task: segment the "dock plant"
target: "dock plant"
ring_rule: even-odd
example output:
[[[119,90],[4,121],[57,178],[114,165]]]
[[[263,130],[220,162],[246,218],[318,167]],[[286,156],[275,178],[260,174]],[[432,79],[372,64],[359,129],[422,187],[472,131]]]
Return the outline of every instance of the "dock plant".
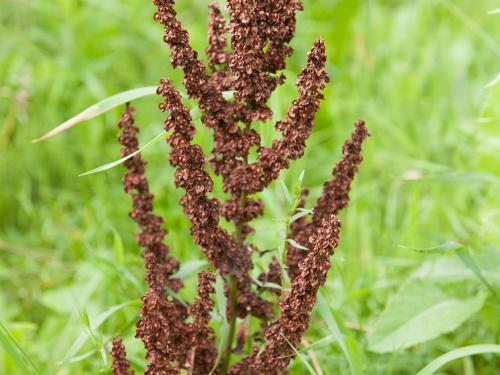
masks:
[[[119,122],[122,158],[134,154],[124,162],[127,171],[123,179],[124,190],[132,199],[131,217],[139,227],[136,239],[143,252],[147,289],[143,297],[135,336],[142,341],[146,350],[147,366],[143,373],[151,375],[181,374],[285,374],[307,329],[320,287],[325,284],[334,250],[339,244],[340,223],[337,214],[348,205],[352,181],[362,160],[360,147],[369,134],[362,120],[357,120],[351,138],[344,143],[342,157],[333,168],[332,175],[312,209],[305,209],[307,189],[298,184],[292,195],[285,189],[291,208],[286,223],[284,245],[273,254],[267,270],[257,278],[251,276],[255,257],[264,252],[249,241],[249,234],[255,232],[251,222],[263,214],[264,206],[259,194],[278,178],[291,162],[303,156],[329,77],[327,73],[325,43],[320,38],[314,42],[296,82],[298,94],[284,118],[274,125],[280,136],[266,148],[253,124],[271,120],[273,113],[267,103],[274,90],[285,81],[286,60],[293,52],[289,44],[295,33],[297,12],[304,6],[297,0],[228,0],[226,6],[228,22],[218,4],[211,4],[206,65],[189,43],[189,35],[177,17],[173,0],[152,0],[156,10],[153,18],[164,27],[163,40],[170,49],[172,67],[182,69],[184,88],[190,100],[195,101],[202,115],[201,122],[212,132],[214,145],[209,156],[193,141],[196,130],[190,111],[183,102],[183,96],[168,77],[162,78],[156,92],[161,99],[159,110],[167,115],[164,121],[165,138],[170,147],[169,162],[175,169],[174,184],[184,192],[180,203],[190,223],[190,233],[196,245],[208,260],[209,266],[198,274],[198,294],[193,302],[182,301],[177,294],[183,287],[183,281],[175,277],[181,263],[172,257],[164,239],[167,233],[163,226],[163,218],[153,213],[153,199],[145,173],[146,162],[141,157],[134,118],[135,109],[128,103]],[[115,338],[112,345],[113,373],[117,375],[132,375],[121,338]],[[214,184],[210,170],[222,179],[225,199],[213,195]],[[261,322],[258,327],[250,326],[243,320],[250,315]],[[213,318],[216,313],[223,326],[215,334]],[[214,312],[215,300],[220,304],[218,313]],[[223,219],[232,225],[222,225]]]

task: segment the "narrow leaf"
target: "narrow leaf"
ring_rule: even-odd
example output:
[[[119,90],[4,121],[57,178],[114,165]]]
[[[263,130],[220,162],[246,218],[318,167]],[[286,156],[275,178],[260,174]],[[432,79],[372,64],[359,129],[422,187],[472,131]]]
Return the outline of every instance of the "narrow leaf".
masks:
[[[294,187],[294,195],[298,198],[301,192],[302,188],[302,184],[305,172],[303,169]]]
[[[167,133],[168,132],[164,131],[156,136],[151,140],[137,150],[130,154],[120,159],[106,164],[88,171],[83,173],[79,174],[79,177],[85,176],[105,171],[110,169],[121,164],[127,160],[142,152],[147,148],[155,144],[164,138]]]
[[[430,247],[409,247],[401,245],[398,246],[401,248],[407,249],[411,250],[426,254],[435,254],[444,253],[462,248],[464,246],[460,244],[453,241],[449,241],[442,244],[436,246]]]
[[[168,287],[165,287],[165,291],[166,290],[168,295],[179,302],[184,306],[187,308],[188,306],[188,304],[181,298],[179,294],[172,289]]]
[[[337,339],[336,335],[332,334],[329,335],[324,337],[316,341],[315,341],[301,349],[300,352],[305,353],[309,351],[310,350],[315,350],[320,349],[332,343],[333,342],[337,341]]]
[[[19,367],[23,374],[30,375],[37,374],[41,374],[30,358],[24,351],[12,335],[4,325],[0,321],[0,344],[4,349],[12,358]]]
[[[298,357],[299,357],[301,361],[305,366],[310,374],[313,375],[318,375],[317,373],[309,363],[305,355],[297,350],[293,345],[288,339],[286,336],[281,333],[280,333],[288,344],[293,350]]]
[[[320,314],[327,324],[329,330],[331,334],[335,339],[338,343],[351,368],[352,368],[352,360],[349,353],[344,337],[337,322],[330,309],[325,299],[321,293],[319,293],[317,306]]]
[[[269,288],[281,290],[282,289],[281,286],[275,283],[269,282],[263,282],[257,278],[253,277],[252,276],[253,281],[259,286],[263,288]]]
[[[223,276],[217,275],[216,281],[215,283],[216,299],[218,311],[219,315],[223,318],[223,320],[227,322],[227,298],[225,294],[224,287],[224,281],[222,277]]]
[[[437,370],[446,364],[454,360],[472,355],[493,353],[496,354],[500,354],[500,345],[488,344],[481,344],[477,345],[473,345],[455,349],[437,358],[431,362],[418,372],[417,375],[430,375],[434,374]]]
[[[90,319],[89,319],[87,311],[85,307],[84,306],[80,309],[82,310],[78,310],[80,317],[84,323],[87,328],[90,329],[91,329]]]
[[[81,122],[94,118],[118,106],[139,98],[150,95],[156,94],[157,86],[148,86],[125,91],[105,99],[89,107],[75,116],[66,121],[39,138],[32,140],[32,143],[36,143],[48,139],[76,125]]]
[[[223,352],[228,340],[229,332],[229,325],[227,319],[227,299],[224,290],[224,280],[220,274],[216,276],[215,288],[216,294],[217,310],[219,315],[223,321],[223,325],[221,329],[221,337],[219,341],[217,358],[211,371],[210,370],[210,375],[212,375],[219,365],[222,358]]]
[[[288,240],[287,238],[287,242],[293,246],[294,247],[298,249],[307,251],[310,250],[306,247],[305,247],[294,240],[289,238]]]
[[[110,317],[118,311],[126,307],[133,306],[140,306],[140,300],[133,300],[118,305],[114,305],[101,313],[94,319],[93,324],[91,324],[91,328],[95,330],[103,324]],[[63,364],[73,360],[75,356],[83,346],[90,337],[90,336],[87,330],[83,331],[74,342],[63,360],[58,363]]]
[[[114,238],[114,242],[115,258],[118,265],[123,266],[124,262],[124,253],[125,253],[122,239],[118,231],[114,230],[113,229]]]
[[[178,271],[171,275],[169,279],[185,279],[196,273],[205,266],[207,265],[207,261],[203,260],[193,260],[182,264]]]
[[[303,217],[308,215],[313,214],[314,210],[312,209],[299,209],[299,212],[293,215],[291,218],[290,222],[292,223],[297,220]]]
[[[283,180],[280,180],[280,183],[282,191],[285,197],[285,198],[289,204],[293,204],[290,192],[289,192],[288,188]]]

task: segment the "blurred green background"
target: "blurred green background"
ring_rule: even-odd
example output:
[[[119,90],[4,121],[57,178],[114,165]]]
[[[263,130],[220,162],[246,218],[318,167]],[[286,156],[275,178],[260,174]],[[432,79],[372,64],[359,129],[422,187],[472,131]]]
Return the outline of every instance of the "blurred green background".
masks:
[[[327,336],[328,340],[303,356],[326,374],[415,374],[430,361],[451,350],[473,344],[499,343],[500,240],[500,16],[498,0],[305,0],[305,11],[299,14],[293,57],[288,60],[287,81],[269,101],[277,120],[283,116],[295,95],[294,80],[314,39],[321,37],[327,41],[328,69],[332,77],[304,158],[281,176],[290,186],[305,169],[305,184],[311,188],[311,205],[327,179],[356,118],[365,119],[372,134],[363,151],[364,163],[353,187],[351,205],[342,215],[342,237],[320,307],[316,309],[306,338],[309,344]],[[109,372],[109,358],[99,353],[115,335],[122,334],[136,369],[144,363],[142,345],[133,338],[139,298],[144,290],[141,254],[134,240],[135,225],[128,217],[130,202],[121,187],[122,167],[83,178],[80,173],[118,158],[119,147],[116,141],[118,109],[35,146],[30,141],[102,98],[128,89],[156,84],[163,75],[180,82],[181,72],[172,70],[160,26],[152,20],[154,8],[150,1],[86,0],[2,0],[0,15],[0,374],[83,374]],[[181,194],[173,185],[173,171],[166,160],[167,146],[162,141],[143,153],[149,164],[147,173],[156,199],[156,211],[166,217],[167,239],[174,255],[185,262],[202,258],[188,235],[189,226],[177,204]],[[275,219],[285,215],[285,201],[276,183],[262,197],[269,205],[252,241],[269,249],[279,243]],[[179,16],[190,31],[193,46],[200,52],[206,47],[208,0],[178,0]],[[499,374],[500,359],[488,354],[459,359],[440,369],[443,374]],[[160,133],[163,117],[157,110],[158,98],[152,96],[136,101],[141,143]],[[271,122],[259,125],[267,144],[275,135]],[[210,133],[199,126],[198,141],[208,150]],[[293,374],[308,373],[300,358],[290,367]],[[194,274],[187,281],[186,299],[193,293]]]

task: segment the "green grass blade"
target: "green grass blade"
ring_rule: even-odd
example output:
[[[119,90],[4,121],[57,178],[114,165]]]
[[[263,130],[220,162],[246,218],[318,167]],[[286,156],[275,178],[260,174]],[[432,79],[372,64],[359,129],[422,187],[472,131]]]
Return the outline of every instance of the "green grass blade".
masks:
[[[464,246],[460,244],[453,241],[448,241],[444,243],[436,246],[430,247],[409,247],[401,245],[397,246],[404,249],[408,249],[414,251],[425,254],[437,254],[444,253],[457,250],[462,248]]]
[[[352,371],[353,366],[351,357],[343,335],[338,324],[329,307],[325,299],[321,293],[319,293],[318,296],[317,306],[320,314],[327,324],[328,328],[330,332],[338,343],[340,347],[350,366]]]
[[[35,374],[40,374],[37,368],[29,357],[17,342],[5,326],[0,322],[0,344],[4,349],[14,360],[24,374],[32,375]]]
[[[209,374],[212,375],[219,365],[222,359],[223,351],[229,338],[229,326],[227,318],[227,298],[225,294],[224,287],[224,281],[221,275],[219,274],[216,279],[215,286],[215,290],[217,306],[217,311],[220,317],[222,318],[223,324],[221,331],[221,336],[218,347],[218,352],[216,360],[212,369]]]
[[[298,357],[299,357],[301,361],[307,369],[310,374],[311,375],[318,375],[316,371],[314,369],[309,363],[305,355],[296,349],[286,336],[281,333],[281,334],[288,344],[293,350]]]
[[[89,120],[117,107],[118,106],[142,97],[156,94],[157,86],[148,86],[125,91],[105,99],[89,107],[75,116],[69,119],[39,138],[32,140],[32,143],[37,143],[52,137],[76,125],[81,122]]]
[[[167,133],[168,132],[164,131],[163,132],[154,137],[152,140],[148,141],[145,145],[141,147],[136,151],[120,159],[106,164],[88,171],[83,173],[79,174],[79,177],[85,176],[105,171],[113,168],[121,164],[127,160],[142,152],[147,148],[155,144],[164,138]]]
[[[437,370],[446,364],[454,360],[472,355],[493,353],[500,354],[500,345],[488,344],[481,344],[479,345],[473,345],[453,350],[437,358],[431,362],[418,372],[417,375],[430,375],[434,374]]]

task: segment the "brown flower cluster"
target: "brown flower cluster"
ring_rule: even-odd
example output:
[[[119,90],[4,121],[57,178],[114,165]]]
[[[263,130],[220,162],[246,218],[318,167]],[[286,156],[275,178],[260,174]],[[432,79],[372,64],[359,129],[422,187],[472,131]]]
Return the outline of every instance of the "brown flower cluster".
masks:
[[[262,146],[259,134],[252,127],[252,123],[270,119],[273,113],[266,103],[273,92],[286,78],[280,73],[293,50],[289,45],[295,33],[297,12],[304,7],[298,0],[227,0],[228,22],[217,4],[210,4],[208,46],[205,50],[209,69],[190,45],[188,34],[177,17],[173,0],[152,0],[157,9],[153,18],[164,26],[164,40],[171,50],[171,64],[184,72],[183,83],[190,99],[196,101],[203,114],[202,123],[212,131],[215,144],[207,158],[201,147],[193,142],[196,128],[179,92],[168,78],[161,79],[157,93],[163,100],[159,107],[162,112],[169,112],[164,124],[170,149],[169,162],[175,169],[175,186],[184,190],[180,203],[191,225],[190,234],[213,268],[224,279],[227,302],[228,336],[223,347],[218,348],[215,332],[209,325],[214,304],[211,296],[214,292],[215,274],[207,270],[198,273],[198,296],[192,304],[180,301],[176,294],[183,286],[182,281],[172,278],[180,264],[170,256],[168,247],[162,242],[166,233],[162,226],[163,220],[152,213],[153,201],[144,172],[146,164],[138,154],[124,163],[127,169],[123,184],[133,201],[131,216],[141,228],[136,238],[143,251],[148,289],[143,298],[136,334],[144,343],[148,364],[144,374],[179,374],[184,369],[190,374],[284,374],[307,328],[318,290],[325,283],[333,250],[339,243],[340,223],[335,215],[348,204],[352,181],[362,160],[361,147],[368,134],[363,121],[358,121],[351,139],[344,144],[343,156],[334,169],[332,179],[325,184],[311,218],[305,216],[291,223],[289,237],[308,248],[306,252],[288,245],[285,266],[274,256],[267,270],[254,281],[252,255],[262,252],[250,243],[248,235],[254,231],[250,223],[265,212],[258,194],[270,185],[291,162],[303,156],[306,142],[313,130],[315,115],[323,98],[322,92],[329,79],[326,69],[326,50],[323,40],[317,40],[308,54],[306,63],[296,81],[298,93],[285,118],[274,125],[281,136],[268,147]],[[127,106],[119,125],[123,130],[119,138],[124,156],[138,150],[137,128],[134,124],[132,107]],[[113,372],[120,375],[132,374],[121,339],[115,339],[112,346]],[[227,198],[223,201],[212,196],[214,183],[207,168],[221,177]],[[256,331],[245,322],[239,326],[237,318],[243,319],[250,316],[261,320],[261,331]],[[292,281],[288,289],[278,290],[284,268]],[[235,363],[231,354],[242,354],[247,340],[253,349]],[[256,162],[248,162],[251,149],[257,152]],[[224,219],[233,224],[233,231],[220,222]],[[300,207],[305,207],[307,193],[305,189]],[[275,289],[265,287],[271,282]]]
[[[125,161],[126,173],[123,180],[124,189],[132,197],[133,209],[129,216],[139,225],[140,230],[136,237],[139,245],[144,249],[143,255],[146,272],[144,277],[149,289],[142,299],[141,318],[137,324],[137,337],[141,339],[146,347],[149,364],[145,374],[175,373],[171,364],[173,360],[186,359],[187,344],[184,337],[188,328],[184,321],[186,317],[186,308],[177,301],[169,300],[165,290],[166,286],[177,292],[182,286],[182,282],[178,280],[173,280],[169,277],[178,269],[179,263],[173,258],[168,256],[169,249],[163,242],[166,231],[162,228],[163,218],[152,213],[153,207],[153,196],[150,192],[148,182],[144,173],[146,163],[139,154]],[[122,146],[121,152],[122,158],[138,150],[138,141],[136,136],[139,129],[134,124],[133,114],[135,110],[128,104],[118,126],[123,130],[119,137],[119,141]],[[123,361],[116,361],[117,367],[123,368]]]
[[[291,226],[290,237],[297,242],[305,247],[309,247],[309,240],[316,227],[318,227],[325,218],[332,214],[336,215],[349,204],[349,195],[354,177],[362,160],[361,150],[364,140],[370,135],[363,120],[358,120],[355,124],[355,129],[352,134],[351,139],[346,141],[342,149],[343,155],[342,159],[337,162],[332,174],[332,179],[324,183],[323,187],[323,191],[316,203],[311,221],[304,217],[294,222]],[[287,264],[290,275],[293,280],[299,273],[298,266],[306,254],[301,250],[289,244],[287,252]],[[302,208],[305,201],[303,199]]]
[[[270,374],[278,374],[286,370],[291,357],[294,353],[294,347],[298,346],[308,326],[310,314],[315,304],[318,288],[325,284],[330,264],[329,258],[333,253],[333,249],[338,246],[340,223],[333,214],[324,220],[310,240],[312,246],[305,259],[300,265],[300,272],[293,282],[289,290],[279,302],[280,315],[266,331],[266,346],[262,352],[256,347],[252,354],[245,358],[231,369],[230,374],[238,375],[245,374],[251,375]]]
[[[126,351],[122,341],[120,338],[115,338],[112,342],[111,356],[112,358],[112,368],[113,374],[118,375],[132,375],[136,374],[132,371],[128,371],[131,363],[126,358]]]

